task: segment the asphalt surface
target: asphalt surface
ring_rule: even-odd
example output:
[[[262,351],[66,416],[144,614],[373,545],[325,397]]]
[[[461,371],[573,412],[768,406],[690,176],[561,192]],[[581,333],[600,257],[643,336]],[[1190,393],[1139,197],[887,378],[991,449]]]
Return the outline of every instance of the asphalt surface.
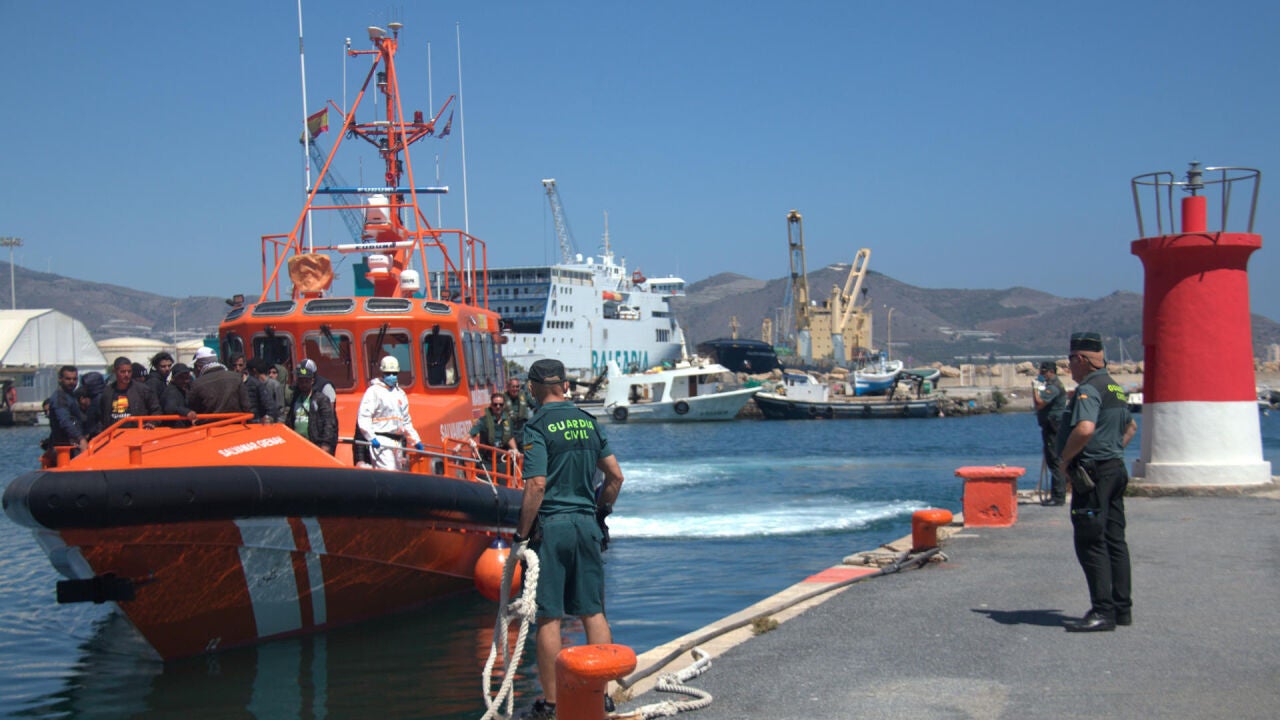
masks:
[[[1280,499],[1245,497],[1128,498],[1126,502],[1133,572],[1134,624],[1109,633],[1065,633],[1064,621],[1076,619],[1089,609],[1085,580],[1074,555],[1068,509],[1020,505],[1018,523],[1011,528],[968,528],[944,542],[945,562],[857,583],[829,600],[713,658],[711,670],[689,683],[715,696],[710,707],[680,715],[691,720],[823,718],[1278,718],[1280,707]],[[625,709],[678,697],[649,692],[626,704]]]

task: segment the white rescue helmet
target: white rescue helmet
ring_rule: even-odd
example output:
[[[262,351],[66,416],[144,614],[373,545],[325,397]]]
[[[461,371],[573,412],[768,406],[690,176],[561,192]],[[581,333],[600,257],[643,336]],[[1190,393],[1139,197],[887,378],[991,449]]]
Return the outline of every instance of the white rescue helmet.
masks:
[[[400,371],[399,361],[393,356],[385,356],[380,362],[380,369],[383,374],[399,373]]]

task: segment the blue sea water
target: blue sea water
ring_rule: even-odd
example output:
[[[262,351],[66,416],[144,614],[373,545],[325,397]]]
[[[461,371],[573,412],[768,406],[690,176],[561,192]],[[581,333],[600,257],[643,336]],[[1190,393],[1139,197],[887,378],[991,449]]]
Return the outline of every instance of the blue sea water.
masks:
[[[909,534],[911,512],[928,506],[960,510],[962,485],[953,473],[959,466],[1005,464],[1028,468],[1020,486],[1033,489],[1039,476],[1038,429],[1029,413],[936,420],[754,421],[706,424],[609,426],[609,433],[627,480],[610,523],[614,542],[607,555],[608,608],[616,641],[643,651],[734,612],[852,554]],[[0,716],[43,718],[342,718],[475,718],[483,714],[480,674],[488,649],[496,605],[471,594],[449,599],[421,611],[317,635],[167,664],[145,658],[141,642],[121,615],[102,605],[57,606],[52,595],[57,576],[27,530],[0,519]],[[0,430],[0,486],[34,465],[42,429],[18,428]],[[1265,458],[1280,461],[1280,416],[1261,417]],[[538,690],[529,676],[516,684],[526,701]],[[1131,461],[1140,443],[1130,445]]]

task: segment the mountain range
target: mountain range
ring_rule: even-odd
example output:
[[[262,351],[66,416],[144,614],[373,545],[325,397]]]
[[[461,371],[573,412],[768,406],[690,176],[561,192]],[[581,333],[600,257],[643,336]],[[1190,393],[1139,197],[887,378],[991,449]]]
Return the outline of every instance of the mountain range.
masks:
[[[1104,334],[1110,358],[1142,359],[1142,295],[1119,291],[1098,299],[1064,298],[1027,288],[990,289],[931,289],[912,286],[870,270],[864,282],[864,301],[873,316],[873,347],[883,350],[892,340],[892,355],[913,364],[983,360],[995,357],[1059,357],[1065,355],[1066,338],[1072,331],[1091,330]],[[207,297],[170,298],[135,289],[76,279],[17,266],[13,269],[20,308],[53,308],[83,322],[97,340],[125,334],[167,340],[197,337],[214,331],[227,310],[225,298]],[[673,310],[683,327],[691,350],[698,342],[731,336],[735,320],[740,338],[759,339],[764,318],[774,319],[776,329],[790,285],[789,277],[762,280],[724,272],[686,286],[686,296],[673,299]],[[829,298],[833,287],[844,287],[850,265],[837,264],[807,273],[810,297],[817,302]],[[1269,345],[1280,344],[1280,324],[1260,315],[1251,316],[1255,355],[1266,357]],[[0,270],[0,299],[8,295],[8,274]]]

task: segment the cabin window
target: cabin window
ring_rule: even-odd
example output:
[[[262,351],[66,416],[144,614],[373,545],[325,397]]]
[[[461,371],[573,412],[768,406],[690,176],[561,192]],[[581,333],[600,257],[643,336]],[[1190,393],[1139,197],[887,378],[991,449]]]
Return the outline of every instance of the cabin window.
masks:
[[[485,333],[479,336],[481,352],[483,358],[484,378],[485,385],[492,387],[496,387],[497,378],[495,364],[495,350],[492,335]]]
[[[399,361],[398,385],[403,388],[412,386],[414,381],[412,344],[409,334],[403,330],[385,331],[380,330],[368,333],[364,340],[364,346],[368,377],[370,380],[381,377],[380,364],[383,357],[390,356],[394,357]]]
[[[422,344],[423,356],[422,365],[425,369],[427,387],[455,387],[458,383],[457,361],[454,336],[446,332],[441,332],[436,328],[424,335]]]
[[[292,355],[293,343],[292,337],[281,333],[274,332],[255,336],[252,341],[254,358],[265,359],[270,365],[281,364],[289,368],[293,367]]]
[[[351,334],[345,331],[309,332],[303,339],[303,357],[312,360],[316,365],[316,373],[333,383],[336,390],[351,390],[356,384],[352,352],[353,342]]]
[[[480,381],[480,364],[476,361],[475,338],[475,332],[463,332],[463,347],[465,360],[466,370],[470,387],[474,388],[478,386]]]
[[[244,353],[244,341],[237,333],[228,333],[222,337],[220,344],[220,358],[227,358],[236,353]]]

